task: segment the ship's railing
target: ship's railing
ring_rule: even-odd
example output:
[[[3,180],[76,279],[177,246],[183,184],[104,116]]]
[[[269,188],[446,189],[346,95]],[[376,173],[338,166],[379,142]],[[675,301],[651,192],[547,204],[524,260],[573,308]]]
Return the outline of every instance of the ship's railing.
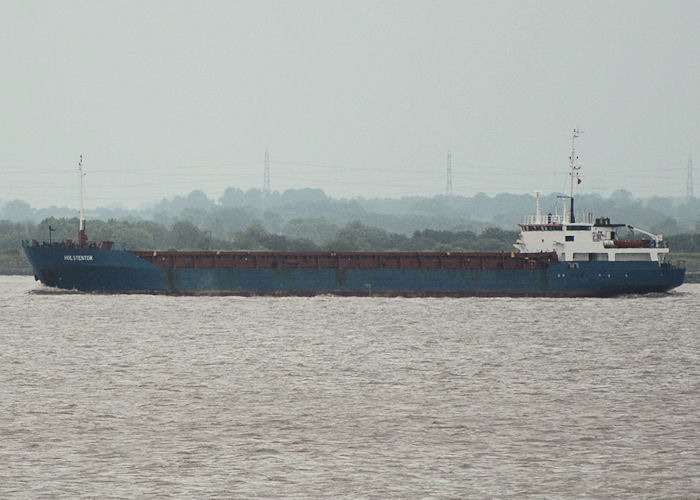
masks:
[[[665,241],[657,241],[645,239],[643,240],[604,240],[604,248],[667,248],[667,245]]]
[[[526,215],[524,218],[524,224],[550,224],[555,223],[560,224],[565,222],[563,215],[552,214],[540,215],[540,221],[538,222],[536,215]]]
[[[59,241],[53,241],[49,242],[43,241],[41,243],[37,239],[22,240],[22,243],[27,246],[37,247],[35,246],[50,247],[75,248],[111,250],[115,243],[111,241],[103,241],[99,243],[88,241],[81,245],[78,241],[70,239]]]

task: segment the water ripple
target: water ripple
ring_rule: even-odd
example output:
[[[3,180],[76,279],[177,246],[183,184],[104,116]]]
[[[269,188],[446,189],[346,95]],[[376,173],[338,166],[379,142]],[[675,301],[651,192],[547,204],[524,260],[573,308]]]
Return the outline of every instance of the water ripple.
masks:
[[[4,498],[177,496],[182,497],[547,497],[684,498],[700,496],[698,336],[700,285],[685,285],[675,294],[600,299],[521,299],[495,298],[437,299],[112,296],[46,292],[25,277],[0,277],[2,351],[0,355],[0,496]]]

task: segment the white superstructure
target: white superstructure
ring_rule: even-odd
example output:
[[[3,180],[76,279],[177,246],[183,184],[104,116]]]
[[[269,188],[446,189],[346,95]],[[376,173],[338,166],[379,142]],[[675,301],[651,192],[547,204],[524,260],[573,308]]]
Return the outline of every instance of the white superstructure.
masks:
[[[522,252],[556,252],[560,261],[648,261],[665,262],[669,251],[662,237],[628,225],[611,223],[609,218],[594,218],[590,214],[585,222],[576,222],[574,212],[574,186],[580,182],[579,177],[580,166],[575,152],[574,140],[582,133],[575,129],[572,135],[572,146],[570,162],[571,195],[562,197],[570,200],[569,211],[564,210],[564,215],[552,214],[543,215],[540,210],[539,193],[537,193],[537,207],[535,216],[526,216],[524,222],[519,225],[521,230],[515,247]],[[648,237],[648,239],[637,240],[621,239],[621,231],[627,229]]]
[[[528,217],[525,222],[520,224],[521,231],[515,246],[522,252],[556,252],[560,261],[655,261],[664,262],[669,251],[660,235],[656,235],[622,224],[612,224],[608,218],[598,218],[591,222],[579,223],[562,222],[561,216],[545,216],[542,223],[534,222],[534,217]],[[638,241],[625,240],[618,237],[618,232],[626,228],[652,237]]]

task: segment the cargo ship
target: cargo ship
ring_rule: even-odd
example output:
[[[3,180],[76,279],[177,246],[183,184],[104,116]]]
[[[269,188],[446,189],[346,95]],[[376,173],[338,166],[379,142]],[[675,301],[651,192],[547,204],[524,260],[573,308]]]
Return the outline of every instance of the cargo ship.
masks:
[[[574,213],[574,186],[580,182],[578,161],[573,143],[581,132],[573,130],[570,163],[570,195],[562,197],[562,214],[542,214],[537,194],[535,215],[525,217],[513,252],[331,252],[204,251],[117,250],[112,241],[90,242],[86,233],[82,197],[82,159],[79,165],[81,192],[78,239],[59,242],[22,241],[22,245],[37,280],[49,287],[86,292],[191,295],[250,295],[305,296],[318,295],[435,297],[444,296],[503,296],[600,297],[668,291],[683,284],[685,268],[670,262],[668,247],[661,236],[624,224],[612,223],[609,218],[588,216],[584,221],[576,221]],[[640,234],[642,239],[621,239],[622,231]]]

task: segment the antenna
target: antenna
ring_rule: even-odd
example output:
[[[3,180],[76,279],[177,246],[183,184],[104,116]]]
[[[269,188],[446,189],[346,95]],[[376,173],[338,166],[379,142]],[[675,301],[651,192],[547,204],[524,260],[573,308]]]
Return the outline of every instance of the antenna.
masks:
[[[687,170],[687,174],[686,195],[687,199],[690,200],[694,197],[693,188],[693,172],[692,157],[689,155]]]
[[[575,223],[574,206],[574,177],[576,180],[576,184],[580,184],[582,182],[580,176],[581,165],[575,150],[575,139],[579,137],[583,132],[576,128],[572,132],[572,136],[570,160],[570,170],[569,174],[570,178],[570,196],[569,194],[570,202],[570,223]]]
[[[570,160],[570,170],[569,174],[570,178],[570,195],[573,199],[574,193],[574,177],[576,180],[576,184],[580,184],[581,180],[579,174],[580,169],[581,171],[581,165],[578,157],[575,150],[575,139],[579,137],[583,132],[577,128],[572,130],[572,138]]]
[[[448,150],[447,155],[447,160],[446,183],[446,196],[453,196],[452,181],[452,158],[451,151]]]
[[[265,151],[264,168],[264,173],[263,194],[267,196],[270,192],[270,171],[269,156],[269,152],[267,147]]]
[[[79,212],[79,232],[78,237],[80,245],[83,246],[83,244],[87,243],[87,237],[85,229],[84,201],[84,181],[85,173],[83,167],[83,155],[80,155],[78,166],[80,182]]]

